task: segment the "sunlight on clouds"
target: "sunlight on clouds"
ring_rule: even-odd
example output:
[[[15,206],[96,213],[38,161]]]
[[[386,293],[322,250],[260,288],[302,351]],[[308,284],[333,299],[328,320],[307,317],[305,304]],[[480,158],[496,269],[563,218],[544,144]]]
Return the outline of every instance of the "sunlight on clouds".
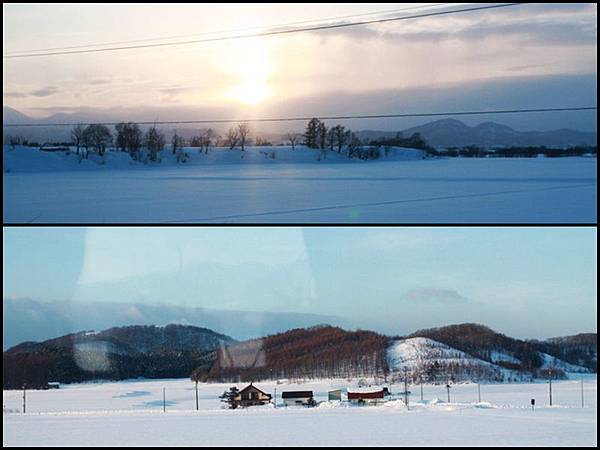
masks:
[[[223,54],[223,60],[220,66],[225,75],[233,78],[235,84],[226,90],[224,95],[226,99],[249,105],[256,105],[272,97],[273,93],[270,81],[274,71],[272,59],[266,44],[258,39],[251,39],[236,42],[231,45],[230,51]]]

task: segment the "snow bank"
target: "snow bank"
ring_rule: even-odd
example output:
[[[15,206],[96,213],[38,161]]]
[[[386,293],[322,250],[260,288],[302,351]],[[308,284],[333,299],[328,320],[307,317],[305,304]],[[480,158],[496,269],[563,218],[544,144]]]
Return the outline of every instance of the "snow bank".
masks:
[[[177,157],[167,148],[159,154],[159,161],[155,162],[148,161],[144,162],[135,161],[126,153],[112,149],[106,152],[102,157],[91,153],[87,159],[81,159],[73,146],[69,152],[45,152],[33,147],[19,146],[3,146],[4,172],[45,172],[98,170],[163,167],[218,165],[229,165],[299,163],[323,164],[342,163],[364,163],[368,161],[349,159],[346,155],[330,151],[325,152],[300,146],[293,150],[288,146],[248,147],[243,151],[236,149],[216,148],[205,154],[197,148],[187,147],[183,150],[190,156],[186,163],[177,162]],[[382,151],[380,161],[406,161],[423,159],[425,153],[421,150],[395,147],[391,149],[386,157]]]

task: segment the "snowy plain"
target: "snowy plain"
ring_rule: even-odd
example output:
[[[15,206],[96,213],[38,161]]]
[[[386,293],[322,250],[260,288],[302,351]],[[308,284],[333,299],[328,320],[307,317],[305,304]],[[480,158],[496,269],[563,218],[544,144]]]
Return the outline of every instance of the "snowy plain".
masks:
[[[252,147],[245,151],[216,149],[206,155],[189,148],[190,160],[184,164],[176,164],[170,151],[164,150],[161,164],[147,165],[132,162],[126,153],[109,152],[102,161],[90,160],[79,163],[75,154],[45,153],[33,148],[4,146],[3,215],[5,223],[225,223],[243,222],[262,223],[378,223],[596,223],[597,173],[596,157],[558,158],[424,158],[418,149],[393,149],[389,156],[377,161],[350,160],[333,152],[319,162],[322,152],[303,148],[273,147]]]
[[[451,387],[449,404],[445,385],[424,385],[421,403],[419,386],[410,386],[410,410],[406,408],[399,396],[402,386],[398,384],[391,385],[392,400],[383,405],[362,407],[326,401],[328,389],[357,387],[357,380],[312,380],[278,383],[271,381],[256,383],[257,387],[272,394],[277,390],[277,409],[271,405],[235,410],[223,409],[218,397],[231,383],[199,384],[199,410],[195,411],[195,386],[189,379],[137,380],[63,385],[59,390],[27,391],[27,414],[21,414],[22,391],[3,391],[3,445],[143,445],[147,446],[172,445],[222,446],[229,445],[269,446],[284,445],[393,445],[412,446],[435,445],[490,446],[504,445],[541,446],[597,446],[597,379],[595,374],[578,375],[573,379],[553,383],[554,406],[548,407],[548,386],[545,382],[517,384],[482,384],[481,402],[477,402],[477,384],[456,384]],[[283,407],[281,401],[282,390],[314,390],[316,400],[322,402],[315,408]],[[162,412],[162,388],[166,391],[166,413]],[[584,408],[581,407],[581,377],[584,381]],[[531,411],[530,398],[536,398],[536,409]]]

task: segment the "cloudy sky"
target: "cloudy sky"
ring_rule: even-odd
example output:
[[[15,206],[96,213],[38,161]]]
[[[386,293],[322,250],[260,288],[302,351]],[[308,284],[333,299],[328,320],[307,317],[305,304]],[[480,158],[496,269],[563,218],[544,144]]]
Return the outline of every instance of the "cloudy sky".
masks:
[[[477,228],[367,227],[349,228],[241,227],[161,228],[157,227],[41,228],[20,227],[4,229],[3,276],[3,298],[77,302],[96,301],[124,302],[240,310],[315,313],[345,318],[351,326],[374,329],[394,335],[411,332],[421,328],[465,322],[483,323],[499,331],[518,337],[538,338],[596,331],[597,304],[596,277],[596,228],[586,228]]]
[[[4,60],[4,104],[36,117],[93,109],[111,118],[140,120],[147,119],[223,118],[391,112],[596,105],[597,8],[595,4],[531,4],[507,8],[270,37],[259,37],[153,48]],[[285,27],[417,14],[424,12],[463,8],[464,4],[437,6],[433,4],[323,4],[214,4],[182,5],[159,4],[137,5],[4,5],[4,55],[19,51],[139,41],[131,44],[197,39],[242,34],[281,25]],[[596,113],[572,113],[568,114],[501,117],[497,120],[520,129],[548,129],[563,125],[584,130],[595,130]],[[398,129],[424,121],[398,120],[361,123],[360,128]],[[465,118],[468,123],[479,123],[478,118]]]

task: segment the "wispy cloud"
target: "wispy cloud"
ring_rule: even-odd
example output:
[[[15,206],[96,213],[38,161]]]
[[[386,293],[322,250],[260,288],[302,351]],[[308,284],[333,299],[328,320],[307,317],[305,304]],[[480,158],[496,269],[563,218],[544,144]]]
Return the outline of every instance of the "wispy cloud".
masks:
[[[26,92],[13,91],[11,92],[3,92],[5,97],[17,98],[38,97],[46,97],[63,92],[55,86],[47,86],[42,88],[36,89]]]
[[[3,93],[4,97],[17,98],[26,98],[27,96],[26,94],[19,92],[5,92]]]
[[[465,304],[471,301],[456,291],[457,290],[432,287],[422,287],[409,290],[400,297],[403,300],[420,304],[438,304],[442,305],[457,304]]]
[[[61,92],[62,91],[55,86],[48,86],[40,89],[32,90],[29,94],[29,95],[37,97],[45,97],[49,96],[54,95]]]

